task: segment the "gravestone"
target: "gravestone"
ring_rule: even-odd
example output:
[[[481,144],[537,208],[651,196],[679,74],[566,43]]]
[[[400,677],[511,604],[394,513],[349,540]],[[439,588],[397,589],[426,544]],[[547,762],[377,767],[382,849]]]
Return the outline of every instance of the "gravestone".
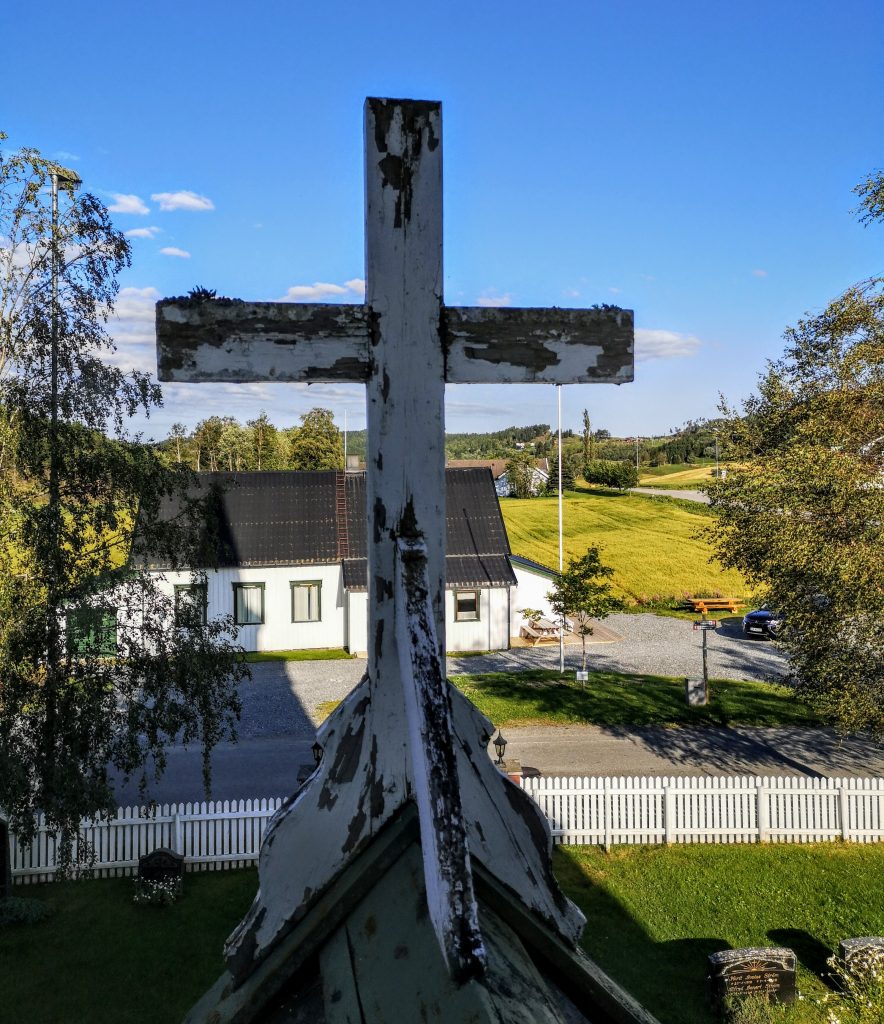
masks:
[[[867,969],[873,965],[884,967],[884,936],[864,936],[842,940],[839,944],[839,958],[844,968],[850,971],[857,968],[861,971]]]
[[[0,900],[12,896],[12,886],[10,840],[7,821],[0,817]]]
[[[169,848],[158,848],[140,857],[138,865],[138,878],[145,881],[156,882],[178,881],[183,878],[184,868],[184,857]]]
[[[728,997],[763,996],[772,1002],[790,1003],[796,1000],[796,955],[791,949],[770,947],[733,949],[711,954],[707,960],[707,989],[711,1001],[719,1005]]]

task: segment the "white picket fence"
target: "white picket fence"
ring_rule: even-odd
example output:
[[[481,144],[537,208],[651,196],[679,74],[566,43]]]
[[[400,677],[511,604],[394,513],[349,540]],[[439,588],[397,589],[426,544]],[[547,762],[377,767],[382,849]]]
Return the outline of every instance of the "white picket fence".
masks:
[[[548,817],[555,843],[595,845],[682,843],[813,842],[839,838],[850,842],[874,842],[884,840],[884,778],[730,777],[712,777],[526,778],[522,783]]]
[[[841,839],[853,842],[884,841],[884,778],[729,777],[622,777],[616,778],[540,777],[523,779],[522,785],[547,816],[555,843],[592,845],[684,843],[808,842]],[[269,799],[122,808],[108,821],[83,823],[82,840],[94,855],[91,871],[96,877],[133,874],[140,856],[158,847],[169,847],[184,855],[187,870],[212,870],[249,865],[257,860],[263,831],[282,800]],[[55,875],[56,835],[41,825],[32,846],[23,849],[11,836],[12,877],[21,882],[51,881]]]
[[[83,823],[81,841],[93,856],[90,869],[94,878],[133,874],[137,868],[139,857],[159,847],[168,847],[184,855],[187,870],[215,870],[231,867],[242,867],[257,861],[262,837],[269,820],[282,803],[280,798],[159,805],[154,808],[129,807],[118,809],[116,817],[103,821]],[[11,836],[12,879],[22,882],[53,881],[55,874],[57,836],[40,822],[34,842],[25,849]]]

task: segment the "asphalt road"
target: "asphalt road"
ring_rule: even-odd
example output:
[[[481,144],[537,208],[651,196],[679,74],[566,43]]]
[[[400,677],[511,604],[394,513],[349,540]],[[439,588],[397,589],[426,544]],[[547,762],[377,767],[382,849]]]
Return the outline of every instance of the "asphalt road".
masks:
[[[839,742],[832,734],[817,730],[704,729],[607,729],[591,727],[508,730],[508,755],[545,774],[758,774],[884,774],[881,748],[864,739]],[[243,715],[237,744],[222,743],[213,753],[213,798],[222,799],[287,795],[295,788],[299,766],[311,763],[318,704],[343,698],[361,678],[367,663],[356,659],[318,662],[271,662],[252,665],[252,681],[243,687]],[[604,625],[623,639],[589,646],[591,666],[628,672],[684,676],[700,674],[702,637],[684,620],[642,614],[611,616]],[[742,638],[737,620],[708,635],[709,674],[712,678],[777,679],[785,673],[787,663],[772,643]],[[168,750],[168,769],[160,783],[151,785],[149,795],[159,802],[203,800],[200,750],[175,746]],[[558,648],[545,646],[449,660],[450,674],[558,666]],[[119,786],[120,803],[141,803],[135,786]],[[570,670],[579,664],[580,645],[566,647],[566,665]]]

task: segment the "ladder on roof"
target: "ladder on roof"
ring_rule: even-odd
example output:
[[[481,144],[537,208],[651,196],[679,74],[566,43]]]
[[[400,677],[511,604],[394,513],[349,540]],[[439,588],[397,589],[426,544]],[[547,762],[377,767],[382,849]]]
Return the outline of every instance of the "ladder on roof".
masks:
[[[343,559],[349,558],[349,542],[347,522],[346,481],[346,472],[336,472],[335,477],[336,487],[335,510],[338,558]]]

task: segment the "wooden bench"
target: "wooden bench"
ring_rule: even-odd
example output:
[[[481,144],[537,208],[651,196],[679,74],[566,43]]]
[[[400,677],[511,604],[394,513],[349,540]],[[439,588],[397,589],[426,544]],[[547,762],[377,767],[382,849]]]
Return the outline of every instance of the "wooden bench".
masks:
[[[738,599],[730,598],[687,598],[688,602],[692,605],[693,610],[705,614],[709,611],[718,611],[725,610],[735,613],[744,606],[744,602]]]

